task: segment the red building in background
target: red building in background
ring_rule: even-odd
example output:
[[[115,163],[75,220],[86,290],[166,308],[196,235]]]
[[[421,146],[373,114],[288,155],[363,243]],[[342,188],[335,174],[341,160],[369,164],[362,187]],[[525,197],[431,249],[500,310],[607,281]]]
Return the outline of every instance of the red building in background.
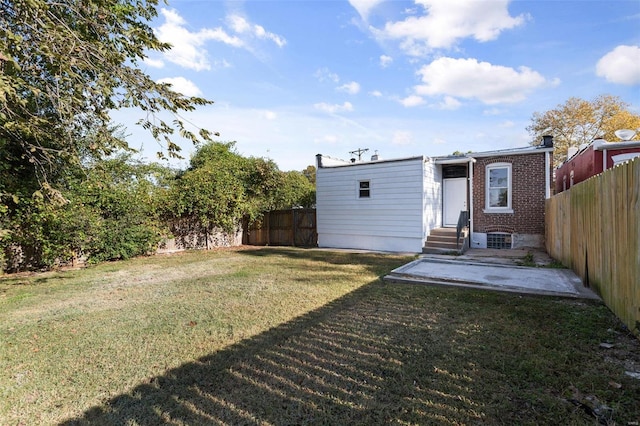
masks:
[[[587,145],[577,148],[570,149],[567,160],[559,167],[555,170],[555,192],[558,193],[568,189],[574,185],[606,170],[616,165],[629,160],[635,157],[640,157],[640,141],[635,140],[620,142],[608,142],[602,139],[597,139]]]

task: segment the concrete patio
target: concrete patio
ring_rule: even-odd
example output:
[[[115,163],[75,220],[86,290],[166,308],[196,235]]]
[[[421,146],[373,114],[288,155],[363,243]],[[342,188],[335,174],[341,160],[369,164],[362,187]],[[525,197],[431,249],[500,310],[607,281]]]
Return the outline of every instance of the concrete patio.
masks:
[[[432,285],[449,286],[521,293],[578,298],[599,299],[598,295],[583,285],[579,277],[569,269],[550,267],[552,260],[544,251],[534,250],[508,250],[470,249],[464,255],[458,256],[436,255],[423,255],[418,259],[394,270],[384,277],[385,281],[419,283]],[[523,266],[527,259],[526,265],[533,264],[537,266]]]

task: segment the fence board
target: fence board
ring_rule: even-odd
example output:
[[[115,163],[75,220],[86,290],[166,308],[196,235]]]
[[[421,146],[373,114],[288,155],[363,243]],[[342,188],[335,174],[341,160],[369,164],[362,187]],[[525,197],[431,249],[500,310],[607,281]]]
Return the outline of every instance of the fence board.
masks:
[[[262,220],[249,224],[246,219],[244,222],[243,244],[250,245],[265,245],[284,246],[313,247],[317,246],[316,213],[315,209],[292,209],[290,210],[279,210],[264,213]]]
[[[572,269],[601,296],[607,305],[636,335],[640,335],[640,157],[608,170],[571,188],[547,200],[545,212],[547,224],[546,237],[548,253]]]

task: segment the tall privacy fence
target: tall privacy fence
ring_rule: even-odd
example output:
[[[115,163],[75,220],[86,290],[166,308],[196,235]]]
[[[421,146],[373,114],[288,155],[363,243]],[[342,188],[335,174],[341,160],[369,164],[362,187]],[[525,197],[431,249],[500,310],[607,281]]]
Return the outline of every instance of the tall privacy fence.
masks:
[[[305,247],[317,247],[316,209],[291,209],[289,210],[278,210],[265,213],[262,219],[251,224],[245,220],[243,228],[243,244],[248,245],[271,245]]]
[[[546,247],[549,254],[577,273],[585,283],[597,292],[608,306],[636,335],[640,335],[640,157],[610,169],[551,198],[546,203]]]

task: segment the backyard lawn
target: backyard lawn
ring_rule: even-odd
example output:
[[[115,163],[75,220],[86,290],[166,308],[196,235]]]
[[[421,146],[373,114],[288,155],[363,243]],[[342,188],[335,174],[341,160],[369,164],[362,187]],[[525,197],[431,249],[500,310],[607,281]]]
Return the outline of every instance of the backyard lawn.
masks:
[[[386,254],[351,253],[285,248],[243,248],[149,257],[104,264],[80,270],[11,276],[0,278],[0,425],[72,424],[274,424],[596,424],[632,425],[640,422],[640,380],[624,372],[640,371],[640,344],[603,305],[597,302],[382,282],[381,276],[413,258]]]

